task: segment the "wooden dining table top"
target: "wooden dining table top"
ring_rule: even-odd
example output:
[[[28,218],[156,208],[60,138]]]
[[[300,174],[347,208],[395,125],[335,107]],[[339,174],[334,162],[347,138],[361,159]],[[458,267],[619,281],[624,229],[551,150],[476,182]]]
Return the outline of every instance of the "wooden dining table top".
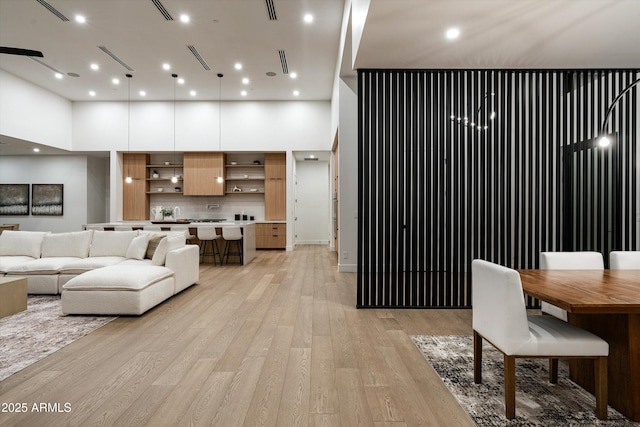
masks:
[[[518,270],[520,275],[523,289],[526,294],[557,306],[571,313],[580,314],[605,314],[640,313],[640,270]]]

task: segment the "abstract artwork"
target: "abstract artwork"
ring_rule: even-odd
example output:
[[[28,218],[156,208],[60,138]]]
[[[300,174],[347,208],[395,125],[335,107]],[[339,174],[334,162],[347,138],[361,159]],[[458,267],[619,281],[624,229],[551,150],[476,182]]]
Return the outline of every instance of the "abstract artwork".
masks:
[[[42,215],[63,216],[63,184],[32,184],[32,200],[31,211],[32,215]]]
[[[0,184],[0,215],[8,215],[12,216],[19,215],[29,215],[29,184]]]

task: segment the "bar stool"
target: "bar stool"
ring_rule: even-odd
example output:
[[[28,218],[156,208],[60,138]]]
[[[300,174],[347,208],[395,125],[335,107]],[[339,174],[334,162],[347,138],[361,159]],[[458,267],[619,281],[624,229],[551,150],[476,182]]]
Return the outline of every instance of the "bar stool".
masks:
[[[219,250],[217,241],[221,236],[216,233],[216,227],[210,226],[201,226],[197,228],[197,236],[200,241],[200,248],[201,262],[203,262],[206,255],[212,255],[214,266],[216,263],[216,253],[218,256],[222,265],[222,257]],[[211,248],[211,252],[206,252],[206,248],[208,243],[210,244]]]
[[[191,243],[192,240],[195,236],[191,234],[188,226],[186,225],[173,225],[170,227],[170,231],[175,232],[183,232],[185,236],[187,243]]]
[[[240,264],[243,264],[242,245],[243,238],[241,228],[239,227],[222,227],[222,236],[226,242],[224,253],[221,263],[223,263],[225,256],[228,264],[229,255],[233,255],[238,256],[240,260]],[[235,243],[236,248],[237,252],[230,252],[231,244]]]

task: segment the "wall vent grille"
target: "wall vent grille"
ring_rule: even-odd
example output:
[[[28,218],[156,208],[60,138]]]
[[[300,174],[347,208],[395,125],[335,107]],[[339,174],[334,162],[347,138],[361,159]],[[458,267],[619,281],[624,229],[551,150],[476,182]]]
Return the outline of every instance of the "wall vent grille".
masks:
[[[71,21],[66,16],[59,11],[44,0],[36,0],[36,1],[48,10],[55,15],[61,20],[66,22],[67,21]]]
[[[135,70],[117,56],[106,47],[104,46],[98,46],[98,48],[108,55],[117,62],[129,71],[133,71]]]
[[[151,0],[154,5],[167,21],[173,21],[174,19],[159,0]]]
[[[203,58],[196,48],[192,45],[188,45],[187,47],[202,66],[206,71],[211,71],[210,67]]]
[[[265,2],[269,19],[273,21],[278,19],[276,14],[275,7],[273,0],[265,0]]]
[[[283,74],[288,74],[288,66],[287,61],[286,54],[284,50],[279,50],[278,52],[282,68]]]

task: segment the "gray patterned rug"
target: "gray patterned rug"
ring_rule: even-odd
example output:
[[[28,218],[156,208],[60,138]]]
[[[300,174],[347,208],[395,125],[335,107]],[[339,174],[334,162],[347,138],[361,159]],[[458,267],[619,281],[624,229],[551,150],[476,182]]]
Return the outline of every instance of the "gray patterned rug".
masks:
[[[564,363],[559,363],[559,381],[555,385],[548,382],[548,363],[546,359],[518,359],[516,365],[516,419],[509,421],[504,416],[503,356],[489,344],[483,342],[483,384],[473,384],[473,340],[471,336],[420,336],[412,336],[413,341],[442,379],[450,391],[475,422],[479,426],[632,426],[640,426],[640,423],[633,423],[609,406],[608,421],[600,421],[595,416],[595,397],[568,379],[568,366]]]
[[[108,323],[116,318],[103,316],[64,316],[61,311],[61,299],[59,295],[29,295],[27,310],[0,319],[0,382],[4,379],[37,361]]]

